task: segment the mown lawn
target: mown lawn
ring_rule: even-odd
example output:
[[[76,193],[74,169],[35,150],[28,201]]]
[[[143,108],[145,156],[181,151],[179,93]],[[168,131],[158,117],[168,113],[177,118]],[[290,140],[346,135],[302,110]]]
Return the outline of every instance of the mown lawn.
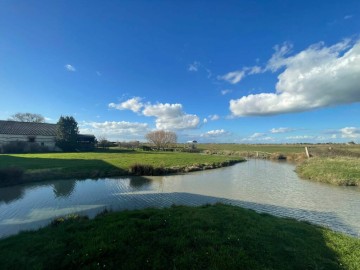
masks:
[[[360,240],[316,226],[290,219],[279,218],[232,206],[217,205],[213,206],[193,207],[178,206],[167,209],[150,209],[103,214],[92,220],[81,218],[70,219],[33,232],[25,232],[0,241],[0,269],[300,269],[347,269],[351,270],[360,269]]]
[[[107,150],[98,152],[66,153],[21,154],[4,154],[0,155],[0,170],[6,168],[12,167],[19,168],[25,171],[25,177],[29,178],[29,181],[50,179],[99,177],[128,175],[130,166],[136,164],[143,164],[150,165],[156,168],[163,168],[177,166],[189,166],[194,164],[217,163],[229,160],[243,160],[243,158],[218,156],[203,155],[196,153],[168,152],[153,152],[116,150]],[[8,186],[9,181],[5,182]]]
[[[303,178],[328,183],[339,185],[353,185],[357,186],[360,185],[360,158],[352,157],[318,157],[316,158],[312,158],[307,160],[301,164],[298,165],[296,170],[299,175]]]

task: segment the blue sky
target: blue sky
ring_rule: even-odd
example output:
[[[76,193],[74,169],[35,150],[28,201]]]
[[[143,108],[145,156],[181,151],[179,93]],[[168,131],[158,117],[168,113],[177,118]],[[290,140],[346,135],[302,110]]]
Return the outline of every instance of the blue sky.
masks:
[[[194,139],[203,142],[256,143],[338,142],[360,141],[360,1],[15,1],[5,0],[0,2],[0,120],[18,112],[32,112],[44,115],[48,122],[56,122],[61,115],[73,115],[78,122],[82,132],[121,141],[144,140],[144,135],[151,130],[164,129],[176,131],[180,142]]]

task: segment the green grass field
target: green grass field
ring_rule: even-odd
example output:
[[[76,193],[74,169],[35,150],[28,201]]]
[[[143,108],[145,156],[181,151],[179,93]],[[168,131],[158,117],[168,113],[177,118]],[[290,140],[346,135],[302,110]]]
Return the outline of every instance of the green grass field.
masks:
[[[321,182],[329,183],[339,185],[347,185],[360,186],[360,158],[346,157],[315,157],[317,158],[312,158],[298,165],[296,171],[302,178],[309,179]]]
[[[109,150],[98,152],[66,153],[22,154],[4,154],[0,155],[0,169],[14,167],[24,169],[27,175],[35,175],[34,178],[48,179],[61,178],[74,178],[116,176],[129,174],[129,167],[134,164],[145,164],[157,167],[189,166],[194,164],[215,163],[230,160],[230,157],[203,155],[196,153],[168,152],[158,152],[152,151],[148,152],[140,151]],[[232,160],[241,159],[233,157]]]
[[[24,232],[0,241],[0,269],[255,269],[328,269],[344,269],[353,270],[360,269],[360,239],[354,238],[303,222],[271,216],[233,206],[217,205],[198,207],[174,207],[167,209],[153,209],[108,213],[91,220],[75,218],[61,222],[56,222],[52,225],[34,232]]]

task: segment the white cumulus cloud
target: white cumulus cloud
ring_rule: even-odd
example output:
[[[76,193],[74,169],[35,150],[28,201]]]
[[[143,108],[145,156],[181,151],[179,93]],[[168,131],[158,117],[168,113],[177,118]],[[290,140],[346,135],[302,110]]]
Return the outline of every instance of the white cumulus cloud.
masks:
[[[141,103],[141,98],[137,97],[135,97],[118,104],[112,103],[111,102],[108,106],[111,108],[114,108],[120,110],[130,110],[134,112],[139,112],[142,107],[144,106],[142,102]]]
[[[184,112],[181,104],[159,103],[155,105],[147,104],[142,112],[146,116],[152,116],[156,117],[156,126],[158,129],[173,130],[190,129],[197,128],[199,124],[200,120],[198,116],[190,114],[187,114]]]
[[[185,113],[181,104],[176,103],[176,104],[163,103],[151,104],[150,102],[146,103],[142,103],[140,97],[135,97],[118,104],[111,103],[107,106],[120,110],[130,110],[148,117],[155,117],[156,129],[174,130],[193,129],[198,127],[200,123],[200,119],[197,115]],[[205,124],[207,120],[204,119]]]
[[[241,99],[230,100],[230,109],[233,116],[254,116],[271,115],[305,111],[318,108],[350,103],[360,102],[360,40],[352,45],[350,40],[346,40],[329,47],[321,43],[311,46],[305,50],[300,52],[293,56],[286,57],[292,47],[286,44],[281,47],[277,47],[275,53],[268,63],[267,69],[275,71],[283,67],[286,69],[278,76],[275,93],[267,93],[253,94],[239,98]]]
[[[65,66],[66,70],[70,71],[71,72],[75,72],[76,71],[75,67],[69,64],[66,64]]]

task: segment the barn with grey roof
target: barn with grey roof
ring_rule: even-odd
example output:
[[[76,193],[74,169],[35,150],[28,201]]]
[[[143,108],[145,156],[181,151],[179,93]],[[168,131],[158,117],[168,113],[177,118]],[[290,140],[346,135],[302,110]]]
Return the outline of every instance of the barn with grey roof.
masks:
[[[0,120],[0,153],[3,152],[4,146],[12,142],[25,142],[29,144],[37,144],[40,146],[45,147],[50,151],[55,151],[59,150],[55,144],[56,140],[57,128],[57,124],[41,123],[26,122],[8,121]],[[78,138],[79,142],[83,144],[87,142],[94,142],[96,138],[92,135],[80,135],[79,133]]]

